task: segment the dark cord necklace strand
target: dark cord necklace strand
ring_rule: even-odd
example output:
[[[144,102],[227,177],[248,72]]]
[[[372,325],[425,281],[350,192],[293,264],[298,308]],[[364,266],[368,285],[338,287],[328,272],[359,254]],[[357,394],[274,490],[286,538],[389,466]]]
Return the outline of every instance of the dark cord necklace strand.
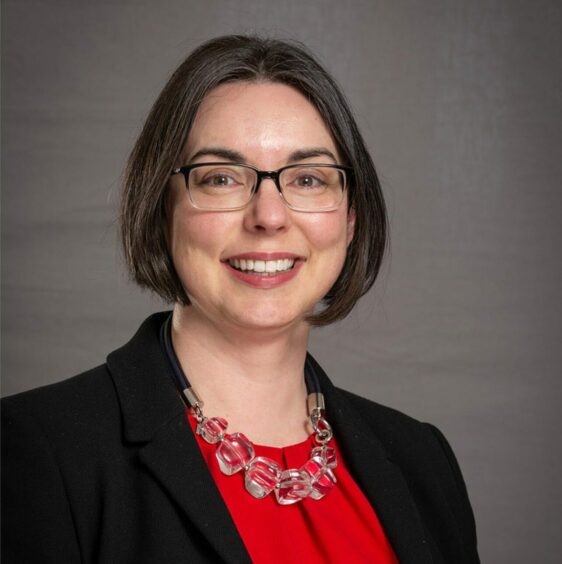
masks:
[[[248,438],[241,433],[227,434],[228,421],[218,417],[207,418],[203,413],[203,402],[191,386],[180,364],[173,347],[171,337],[171,314],[162,325],[160,335],[161,342],[172,368],[171,375],[185,404],[194,415],[197,421],[197,434],[209,444],[218,444],[216,455],[221,471],[228,476],[241,470],[245,471],[245,487],[250,494],[259,499],[274,491],[279,505],[289,505],[307,498],[318,500],[324,497],[335,485],[337,481],[333,471],[337,464],[336,450],[328,445],[333,436],[331,427],[324,416],[324,399],[320,389],[317,375],[308,356],[305,362],[305,379],[308,395],[307,401],[309,416],[314,432],[314,439],[319,446],[313,448],[308,461],[300,468],[292,468],[284,470],[274,461],[266,457],[255,456],[255,447]]]

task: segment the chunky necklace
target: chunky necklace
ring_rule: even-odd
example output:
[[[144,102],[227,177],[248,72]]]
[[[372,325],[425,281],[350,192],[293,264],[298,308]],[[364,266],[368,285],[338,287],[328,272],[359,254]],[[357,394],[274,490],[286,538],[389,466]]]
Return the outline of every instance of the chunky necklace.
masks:
[[[279,504],[290,505],[306,498],[321,499],[334,487],[337,481],[333,471],[337,464],[336,450],[327,444],[332,440],[333,433],[330,425],[324,417],[325,403],[314,368],[307,357],[305,365],[305,380],[308,394],[307,403],[309,418],[314,431],[313,436],[317,445],[311,451],[309,459],[299,468],[282,469],[276,462],[269,458],[255,455],[254,445],[243,433],[227,433],[228,423],[225,419],[217,417],[207,418],[202,411],[203,403],[195,391],[190,385],[173,349],[171,338],[171,314],[161,327],[161,340],[171,364],[173,377],[182,399],[197,421],[196,433],[209,444],[217,444],[216,455],[220,469],[225,475],[232,475],[243,470],[245,474],[245,488],[254,497],[260,499],[265,497],[273,491]]]

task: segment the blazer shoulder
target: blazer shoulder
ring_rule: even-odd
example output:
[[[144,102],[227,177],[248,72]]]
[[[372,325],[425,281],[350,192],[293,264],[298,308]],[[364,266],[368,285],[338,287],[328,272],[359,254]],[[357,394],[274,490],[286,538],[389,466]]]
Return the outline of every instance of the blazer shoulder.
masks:
[[[454,453],[446,438],[437,427],[429,423],[422,422],[397,410],[380,404],[347,391],[338,389],[352,407],[360,416],[361,422],[368,427],[368,431],[382,443],[390,459],[399,466],[411,488],[421,499],[436,499],[436,492],[440,492],[439,496],[454,514],[460,535],[463,539],[468,561],[478,563],[476,531],[475,522],[464,479]]]
[[[103,364],[68,379],[3,398],[1,399],[3,427],[7,430],[15,420],[31,420],[47,435],[72,435],[88,428],[90,433],[93,426],[111,422],[114,424],[119,417],[119,408],[113,384],[107,366]]]
[[[406,474],[419,476],[424,474],[433,475],[439,474],[453,478],[463,495],[467,491],[456,458],[450,445],[440,430],[430,423],[422,422],[393,408],[383,405],[344,390],[339,390],[353,408],[360,416],[362,424],[366,425],[368,431],[379,440],[390,458],[399,464]]]
[[[378,403],[372,400],[368,399],[346,390],[338,388],[338,392],[343,395],[355,411],[359,413],[364,421],[371,427],[376,428],[377,435],[403,437],[428,433],[428,424],[422,422],[396,409]]]
[[[104,485],[101,476],[112,475],[109,471],[120,438],[118,412],[112,407],[117,402],[110,377],[104,364],[69,379],[14,395],[2,399],[2,453],[3,537],[2,558],[8,562],[80,562],[83,558],[75,500],[83,500],[91,516],[100,517],[99,501],[96,496]],[[41,532],[30,543],[29,530]],[[88,498],[83,492],[91,492]]]
[[[57,403],[61,401],[79,398],[86,394],[90,394],[104,386],[104,381],[110,382],[110,375],[106,364],[104,363],[76,375],[51,384],[46,385],[35,388],[9,396],[4,397],[1,401],[3,406],[16,406],[23,405],[30,406],[37,402]]]

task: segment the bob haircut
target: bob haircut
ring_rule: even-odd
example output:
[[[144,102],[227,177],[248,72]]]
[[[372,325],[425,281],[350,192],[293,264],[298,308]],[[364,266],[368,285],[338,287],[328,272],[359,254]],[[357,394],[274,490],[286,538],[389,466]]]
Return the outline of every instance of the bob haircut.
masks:
[[[313,56],[302,45],[254,36],[230,35],[216,38],[201,45],[177,68],[155,102],[129,158],[125,172],[120,214],[121,241],[127,266],[134,282],[155,292],[167,302],[189,305],[189,299],[174,267],[166,242],[166,191],[172,168],[186,163],[178,163],[199,107],[206,95],[221,84],[236,82],[269,82],[286,84],[300,91],[317,109],[330,130],[345,164],[354,170],[348,182],[348,204],[355,212],[355,229],[341,273],[322,301],[324,307],[308,317],[310,325],[326,325],[345,317],[376,280],[387,245],[387,212],[380,185],[373,163],[345,98],[334,80]]]

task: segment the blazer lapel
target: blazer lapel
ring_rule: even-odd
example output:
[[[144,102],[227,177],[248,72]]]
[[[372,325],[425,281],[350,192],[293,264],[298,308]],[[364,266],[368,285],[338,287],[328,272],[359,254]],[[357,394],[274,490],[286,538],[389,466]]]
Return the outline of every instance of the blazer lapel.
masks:
[[[130,442],[139,444],[139,459],[209,542],[223,561],[228,562],[252,562],[228,510],[207,468],[185,414],[185,409],[172,381],[169,364],[160,346],[159,337],[160,326],[168,313],[152,315],[143,324],[129,343],[108,356],[107,363],[116,387],[123,415],[125,439]]]
[[[326,399],[328,420],[333,426],[338,444],[344,455],[346,464],[367,498],[371,503],[396,554],[400,564],[426,564],[435,563],[422,521],[406,481],[399,467],[390,460],[382,444],[369,429],[347,400],[333,385],[318,364],[312,359],[321,383],[321,387]]]
[[[181,413],[161,429],[151,442],[146,445],[139,453],[140,459],[149,469],[164,488],[209,541],[221,558],[227,562],[251,562],[250,558],[228,510],[208,470],[192,432],[186,421],[185,413]]]

